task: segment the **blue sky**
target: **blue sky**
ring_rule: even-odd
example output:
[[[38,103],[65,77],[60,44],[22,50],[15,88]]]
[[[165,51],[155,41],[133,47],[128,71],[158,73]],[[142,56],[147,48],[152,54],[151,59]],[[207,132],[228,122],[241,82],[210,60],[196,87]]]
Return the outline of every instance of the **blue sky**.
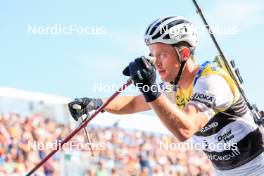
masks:
[[[26,1],[2,1],[0,8],[0,46],[1,50],[0,55],[1,64],[0,75],[0,86],[9,87],[69,97],[71,98],[87,96],[92,97],[108,97],[112,92],[93,92],[94,83],[115,84],[124,82],[126,79],[121,73],[123,69],[130,61],[139,56],[147,54],[148,50],[143,41],[143,34],[148,24],[160,16],[175,15],[185,16],[194,22],[196,26],[201,26],[202,22],[197,14],[191,0],[171,0],[155,1],[147,0],[123,1],[119,0],[107,1],[98,0],[94,1],[86,0],[64,1],[54,0],[38,1],[28,0]],[[262,53],[264,49],[263,45],[264,37],[263,33],[264,23],[263,19],[264,9],[264,2],[260,0],[221,0],[209,1],[202,0],[198,1],[201,6],[209,23],[213,26],[230,28],[235,27],[236,34],[215,34],[226,55],[230,58],[234,58],[239,67],[245,82],[244,87],[249,98],[264,108],[263,95],[264,84],[262,79],[264,64]],[[95,27],[101,27],[105,28],[105,33],[98,35],[33,35],[28,33],[28,25],[51,26],[56,24]],[[200,33],[196,56],[198,64],[208,60],[212,60],[217,52],[207,33]]]

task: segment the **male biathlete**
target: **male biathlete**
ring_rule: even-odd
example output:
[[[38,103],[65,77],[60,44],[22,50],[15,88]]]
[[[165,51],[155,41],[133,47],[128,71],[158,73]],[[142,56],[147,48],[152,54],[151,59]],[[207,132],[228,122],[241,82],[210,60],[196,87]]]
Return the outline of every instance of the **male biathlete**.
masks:
[[[170,16],[157,19],[149,25],[145,33],[145,43],[149,47],[150,53],[155,59],[153,65],[149,60],[144,57],[139,57],[132,62],[124,69],[123,74],[131,78],[142,94],[137,96],[120,96],[114,99],[104,110],[111,113],[118,114],[129,114],[149,110],[153,110],[162,122],[181,142],[191,138],[194,143],[203,144],[203,150],[212,162],[216,171],[216,175],[248,175],[252,176],[259,175],[264,175],[264,165],[263,142],[261,130],[254,122],[249,109],[231,77],[214,63],[206,62],[199,66],[195,64],[194,53],[197,43],[197,36],[191,23],[187,19],[177,16]],[[69,110],[76,121],[80,116],[101,106],[105,100],[98,98],[81,98],[69,103]],[[158,72],[161,79],[164,83],[162,87],[169,87],[170,89],[160,89],[156,82],[156,72]],[[83,108],[80,110],[75,110],[73,104],[78,104]]]

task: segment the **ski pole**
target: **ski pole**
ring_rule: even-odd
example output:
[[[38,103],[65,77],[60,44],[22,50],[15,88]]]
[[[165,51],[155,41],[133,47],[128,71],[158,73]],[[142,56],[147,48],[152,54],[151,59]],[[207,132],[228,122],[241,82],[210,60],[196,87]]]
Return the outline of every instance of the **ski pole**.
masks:
[[[126,83],[116,91],[113,95],[108,98],[106,102],[91,115],[91,117],[81,123],[80,126],[73,131],[62,141],[58,144],[57,143],[56,149],[52,151],[43,159],[33,168],[26,174],[26,176],[30,176],[31,175],[39,168],[51,157],[61,148],[62,148],[63,144],[67,143],[70,139],[74,136],[83,128],[95,117],[96,117],[98,113],[99,113],[113,100],[124,90],[132,83],[132,80],[130,79],[128,79]]]

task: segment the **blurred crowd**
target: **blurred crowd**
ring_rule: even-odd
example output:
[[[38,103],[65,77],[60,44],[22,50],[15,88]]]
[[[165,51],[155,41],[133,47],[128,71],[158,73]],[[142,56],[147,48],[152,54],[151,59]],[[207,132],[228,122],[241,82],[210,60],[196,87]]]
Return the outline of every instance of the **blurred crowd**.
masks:
[[[86,136],[83,130],[79,132],[76,136],[51,158],[42,167],[37,170],[36,175],[51,176],[63,175],[102,176],[108,175],[115,176],[131,175],[138,176],[205,176],[213,175],[213,169],[210,162],[202,151],[186,150],[181,150],[176,148],[170,149],[161,146],[161,144],[177,143],[176,138],[170,135],[123,129],[118,127],[118,123],[110,127],[90,126],[86,128],[93,143],[88,144]],[[42,159],[63,139],[74,129],[69,124],[61,124],[49,119],[45,119],[38,115],[34,115],[27,117],[23,117],[18,114],[12,113],[7,114],[0,114],[0,176],[5,175],[12,175],[17,176],[24,175],[37,163]]]

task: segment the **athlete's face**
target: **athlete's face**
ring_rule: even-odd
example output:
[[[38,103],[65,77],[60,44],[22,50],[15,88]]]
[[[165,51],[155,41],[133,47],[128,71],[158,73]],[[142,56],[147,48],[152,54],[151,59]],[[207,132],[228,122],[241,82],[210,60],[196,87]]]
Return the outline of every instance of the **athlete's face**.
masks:
[[[176,52],[173,46],[161,43],[157,43],[149,45],[150,52],[153,57],[155,57],[155,66],[160,76],[161,80],[165,82],[169,82],[174,80],[178,72],[180,65],[179,61],[177,57]]]

